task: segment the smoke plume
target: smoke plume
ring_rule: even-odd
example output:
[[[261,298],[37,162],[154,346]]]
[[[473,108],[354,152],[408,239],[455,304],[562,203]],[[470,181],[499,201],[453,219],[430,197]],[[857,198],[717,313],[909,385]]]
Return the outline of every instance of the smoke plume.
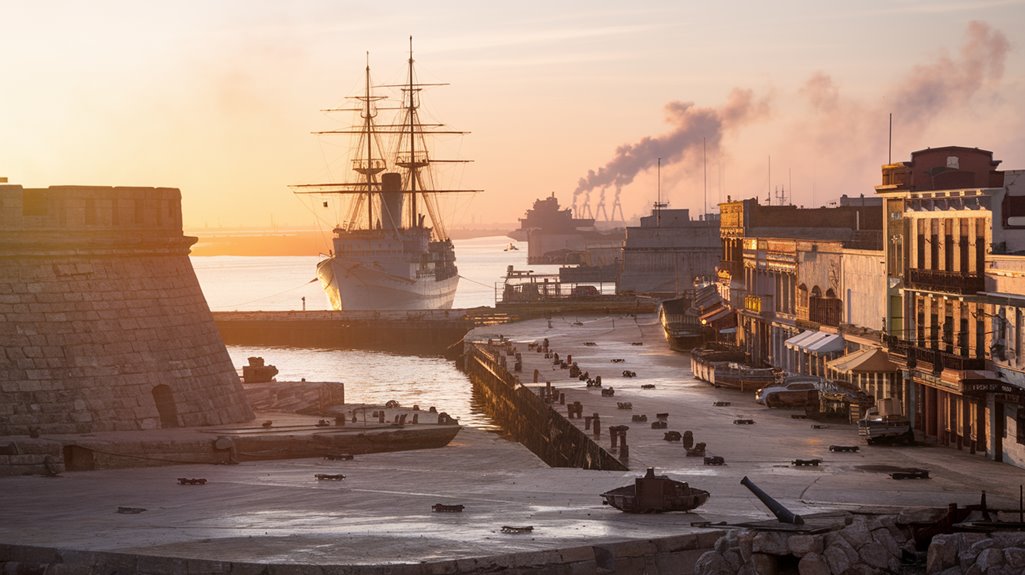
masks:
[[[980,90],[999,83],[1003,76],[1005,59],[1011,45],[1003,33],[982,22],[973,21],[968,24],[965,41],[961,48],[959,58],[952,58],[944,53],[931,64],[916,66],[894,95],[894,110],[909,121],[916,122],[925,120],[950,106],[964,103]]]
[[[669,133],[654,137],[646,137],[633,144],[625,144],[618,147],[612,160],[596,170],[589,170],[586,176],[581,178],[574,193],[574,204],[581,193],[588,194],[596,188],[614,187],[617,200],[623,186],[630,184],[639,173],[654,166],[659,158],[667,165],[677,162],[692,148],[700,148],[703,140],[711,150],[718,149],[724,131],[735,128],[744,123],[767,114],[768,106],[767,100],[757,100],[751,90],[734,89],[725,105],[718,109],[697,107],[691,102],[671,102],[665,106],[666,121],[674,127]]]

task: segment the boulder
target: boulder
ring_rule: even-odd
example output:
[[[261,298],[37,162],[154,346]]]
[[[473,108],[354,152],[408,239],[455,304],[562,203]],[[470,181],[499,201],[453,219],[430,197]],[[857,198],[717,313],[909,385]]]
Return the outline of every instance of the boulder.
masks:
[[[831,545],[825,549],[823,556],[828,566],[830,572],[837,574],[841,574],[847,571],[851,567],[852,563],[844,549],[839,545]]]
[[[1011,567],[1025,570],[1025,549],[1018,547],[1009,547],[1004,549],[1005,560],[1008,566]]]
[[[752,543],[752,553],[765,553],[775,555],[788,555],[788,549],[787,534],[780,532],[767,531],[757,533],[754,537]]]
[[[794,535],[788,538],[787,543],[790,553],[798,557],[802,557],[810,553],[822,554],[824,546],[822,537],[811,535]]]
[[[889,563],[890,555],[886,548],[878,543],[871,542],[862,546],[859,550],[859,556],[862,563],[877,569],[886,569]]]
[[[798,565],[799,575],[831,575],[830,569],[826,561],[823,556],[817,553],[809,553],[801,558]]]
[[[960,570],[958,562],[956,535],[937,535],[933,537],[928,549],[926,568],[926,573],[939,573],[950,567],[955,566]]]

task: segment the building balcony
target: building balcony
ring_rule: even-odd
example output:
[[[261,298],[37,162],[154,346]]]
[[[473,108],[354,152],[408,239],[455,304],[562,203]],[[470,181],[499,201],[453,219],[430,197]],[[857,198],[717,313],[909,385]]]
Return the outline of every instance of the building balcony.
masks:
[[[986,370],[986,360],[982,358],[974,358],[917,345],[916,342],[899,339],[893,336],[886,336],[885,341],[890,355],[903,360],[901,362],[909,369],[917,368],[939,374],[945,369],[949,369],[957,371],[978,370]]]
[[[984,276],[972,273],[956,272],[938,270],[916,269],[909,269],[906,285],[910,288],[914,289],[961,294],[973,294],[978,292],[985,291],[985,280]]]

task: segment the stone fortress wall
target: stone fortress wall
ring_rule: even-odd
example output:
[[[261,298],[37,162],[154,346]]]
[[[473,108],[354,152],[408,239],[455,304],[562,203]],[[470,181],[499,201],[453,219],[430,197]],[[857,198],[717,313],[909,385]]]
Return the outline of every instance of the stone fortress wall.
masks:
[[[238,376],[217,331],[187,254],[196,238],[182,235],[181,192],[170,188],[64,186],[32,190],[0,183],[0,435],[79,433],[212,425],[247,421],[253,418]]]

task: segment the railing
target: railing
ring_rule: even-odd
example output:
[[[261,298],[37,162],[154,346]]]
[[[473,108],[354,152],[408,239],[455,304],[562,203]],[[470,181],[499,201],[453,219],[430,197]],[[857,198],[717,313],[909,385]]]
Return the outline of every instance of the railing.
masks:
[[[923,269],[910,269],[907,278],[908,287],[960,294],[971,294],[985,290],[985,277],[977,274],[970,273]]]
[[[894,356],[907,358],[905,362],[908,368],[913,369],[922,364],[927,364],[921,367],[927,370],[930,366],[932,371],[938,374],[944,369],[948,369],[960,371],[973,370],[984,370],[986,366],[985,358],[974,358],[917,345],[912,341],[899,339],[894,336],[887,336],[885,340],[889,353]]]

